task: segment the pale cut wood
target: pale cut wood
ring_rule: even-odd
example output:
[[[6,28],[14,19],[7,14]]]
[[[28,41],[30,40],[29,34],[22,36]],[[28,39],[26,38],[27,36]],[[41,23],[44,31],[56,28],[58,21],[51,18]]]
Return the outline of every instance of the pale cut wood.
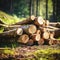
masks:
[[[45,26],[49,26],[49,21],[47,20],[45,20]]]
[[[38,41],[38,45],[43,45],[44,43],[44,39],[42,38]]]
[[[31,38],[29,41],[28,39],[27,45],[31,45],[30,46],[34,44],[34,42]]]
[[[49,45],[53,45],[57,44],[57,40],[53,40],[51,38],[49,41]]]
[[[41,34],[41,31],[39,30],[37,30],[35,34]]]
[[[36,32],[37,28],[35,25],[22,25],[21,27],[24,31],[25,32],[28,34],[34,34]]]
[[[54,36],[54,32],[50,32],[50,39],[51,39],[55,40]]]
[[[18,36],[19,35],[22,35],[23,33],[23,29],[22,28],[18,28],[16,32]]]
[[[47,31],[43,33],[43,37],[42,38],[46,39],[50,39],[49,38],[50,33]]]
[[[44,22],[45,22],[42,17],[39,17],[35,18],[35,19],[34,23],[38,26],[43,26]]]
[[[19,37],[18,42],[26,44],[28,42],[29,38],[30,37],[26,34],[24,34]]]
[[[35,41],[39,41],[41,37],[40,38],[40,34],[34,34],[30,37]]]

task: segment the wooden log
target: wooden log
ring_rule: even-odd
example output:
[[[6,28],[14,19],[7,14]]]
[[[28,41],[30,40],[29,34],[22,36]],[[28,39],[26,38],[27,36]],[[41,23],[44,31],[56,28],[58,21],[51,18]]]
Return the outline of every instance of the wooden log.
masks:
[[[53,45],[53,40],[49,40],[49,45]]]
[[[57,44],[60,44],[60,40],[57,40]]]
[[[21,35],[18,39],[18,42],[26,44],[28,42],[29,38],[30,37],[26,34]]]
[[[5,37],[9,36],[13,36],[16,35],[16,30],[18,29],[14,29],[12,30],[6,31],[2,33],[0,33],[0,37],[6,36]]]
[[[38,17],[36,18],[35,19],[34,24],[38,26],[43,26],[45,22],[42,17]]]
[[[50,32],[50,39],[51,39],[55,40],[54,36],[54,32]]]
[[[37,30],[35,34],[41,34],[41,31],[39,30]]]
[[[13,25],[18,25],[29,24],[33,23],[33,22],[35,18],[35,16],[33,15],[28,18],[15,24]]]
[[[57,44],[57,40],[53,40],[51,38],[49,41],[49,45],[53,45]]]
[[[47,30],[45,33],[44,31],[42,38],[47,39],[49,39],[49,36],[50,34]]]
[[[43,27],[39,27],[40,31],[43,32],[47,31],[47,28]]]
[[[59,29],[60,22],[50,22],[49,25],[54,27],[58,27]]]
[[[22,28],[15,28],[17,29],[8,30],[10,31],[5,31],[2,33],[0,33],[0,37],[14,37],[18,35],[22,35],[23,33],[23,32]]]
[[[41,37],[40,38],[40,34],[34,34],[30,37],[35,41],[39,41]]]
[[[21,27],[24,31],[25,32],[28,34],[34,34],[35,33],[37,29],[35,25],[22,25]]]
[[[22,28],[18,28],[16,32],[18,36],[19,35],[22,35],[23,33],[23,29]]]
[[[56,27],[60,28],[60,22],[57,22]]]
[[[49,26],[49,21],[47,20],[45,20],[45,26]]]
[[[44,39],[42,38],[38,41],[38,45],[43,45],[44,43]]]
[[[54,37],[56,38],[60,37],[60,30],[56,30],[54,31],[55,33]]]
[[[34,42],[31,38],[29,41],[28,39],[27,45],[31,45],[30,46],[34,44]]]

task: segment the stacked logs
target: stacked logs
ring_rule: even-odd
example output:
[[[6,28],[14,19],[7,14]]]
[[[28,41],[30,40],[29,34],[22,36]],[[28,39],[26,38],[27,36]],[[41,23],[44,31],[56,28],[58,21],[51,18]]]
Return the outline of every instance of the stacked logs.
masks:
[[[8,25],[9,29],[13,28],[17,30],[14,30],[14,34],[13,32],[8,33],[11,34],[13,36],[14,35],[18,35],[19,37],[17,41],[20,43],[27,44],[28,45],[32,45],[36,43],[36,44],[41,45],[46,44],[53,45],[58,43],[59,41],[60,43],[60,41],[54,38],[55,36],[55,31],[58,30],[59,30],[59,28],[53,27],[48,24],[51,23],[47,20],[44,20],[43,18],[39,16],[40,17],[31,16],[25,20],[22,21],[10,26],[9,27]],[[7,27],[6,28],[7,30]]]
[[[29,45],[33,45],[36,41],[36,44],[40,45],[45,44],[54,45],[52,44],[57,44],[58,40],[54,38],[55,34],[54,35],[55,31],[55,30],[59,30],[59,29],[55,27],[49,26],[49,21],[48,20],[44,20],[43,18],[39,16],[39,17],[32,16],[27,19],[23,21],[17,23],[14,25],[21,25],[20,29],[21,27],[23,31],[23,34],[18,38],[18,42]],[[18,30],[18,32],[19,32],[19,31]]]

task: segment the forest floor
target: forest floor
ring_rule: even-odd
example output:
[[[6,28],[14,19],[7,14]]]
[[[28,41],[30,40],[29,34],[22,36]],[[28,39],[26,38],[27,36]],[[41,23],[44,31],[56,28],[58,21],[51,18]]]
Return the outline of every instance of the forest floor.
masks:
[[[46,45],[38,45],[28,46],[24,45],[20,45],[17,47],[9,49],[5,47],[6,49],[5,50],[1,49],[0,52],[0,60],[60,60],[60,45],[50,45],[52,46]],[[3,51],[3,52],[2,53],[2,51]]]

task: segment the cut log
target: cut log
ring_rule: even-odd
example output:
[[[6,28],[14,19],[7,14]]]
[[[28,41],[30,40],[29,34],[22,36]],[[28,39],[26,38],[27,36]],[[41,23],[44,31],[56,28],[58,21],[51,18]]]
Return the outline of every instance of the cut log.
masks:
[[[9,36],[7,37],[11,36],[15,36],[16,34],[16,30],[18,29],[11,29],[13,30],[6,31],[2,33],[0,33],[0,37],[4,37],[4,36],[6,37]]]
[[[28,42],[29,38],[30,37],[26,34],[22,35],[21,35],[18,40],[18,42],[26,44]]]
[[[49,21],[47,20],[45,20],[45,26],[49,26]]]
[[[30,46],[34,44],[34,42],[31,38],[27,43],[27,45],[31,45]]]
[[[49,45],[52,45],[57,44],[57,40],[54,40],[50,39],[49,41]]]
[[[16,32],[18,36],[19,35],[22,35],[23,33],[23,29],[22,28],[18,28]]]
[[[34,34],[30,37],[35,41],[39,41],[41,37],[40,38],[40,34]]]
[[[56,27],[60,28],[60,22],[57,22]]]
[[[25,32],[28,34],[34,34],[35,33],[37,29],[35,25],[22,25],[21,27],[24,31]]]
[[[60,30],[55,30],[55,34],[54,37],[56,38],[60,37]]]
[[[43,26],[45,22],[42,17],[39,17],[35,18],[35,22],[34,20],[35,25],[39,26]]]
[[[57,44],[60,44],[60,40],[57,40]]]
[[[53,40],[51,38],[49,41],[49,45],[53,45]]]
[[[39,28],[41,31],[42,32],[48,31],[47,30],[47,28],[43,27],[39,27]]]
[[[49,36],[50,34],[47,30],[45,33],[44,31],[42,38],[47,39],[49,39]]]
[[[54,27],[58,27],[59,28],[60,26],[60,22],[50,22],[49,25]]]
[[[39,30],[37,30],[35,34],[41,34],[41,31]]]
[[[19,25],[28,24],[33,23],[33,22],[35,18],[35,16],[31,15],[33,16],[31,16],[25,20],[19,22],[13,25]]]
[[[2,33],[0,33],[0,37],[14,37],[18,35],[22,35],[23,33],[23,32],[22,28],[20,28],[16,29],[18,28],[10,30],[9,31],[5,31]]]
[[[38,45],[43,45],[44,43],[44,39],[41,38],[38,42]]]

